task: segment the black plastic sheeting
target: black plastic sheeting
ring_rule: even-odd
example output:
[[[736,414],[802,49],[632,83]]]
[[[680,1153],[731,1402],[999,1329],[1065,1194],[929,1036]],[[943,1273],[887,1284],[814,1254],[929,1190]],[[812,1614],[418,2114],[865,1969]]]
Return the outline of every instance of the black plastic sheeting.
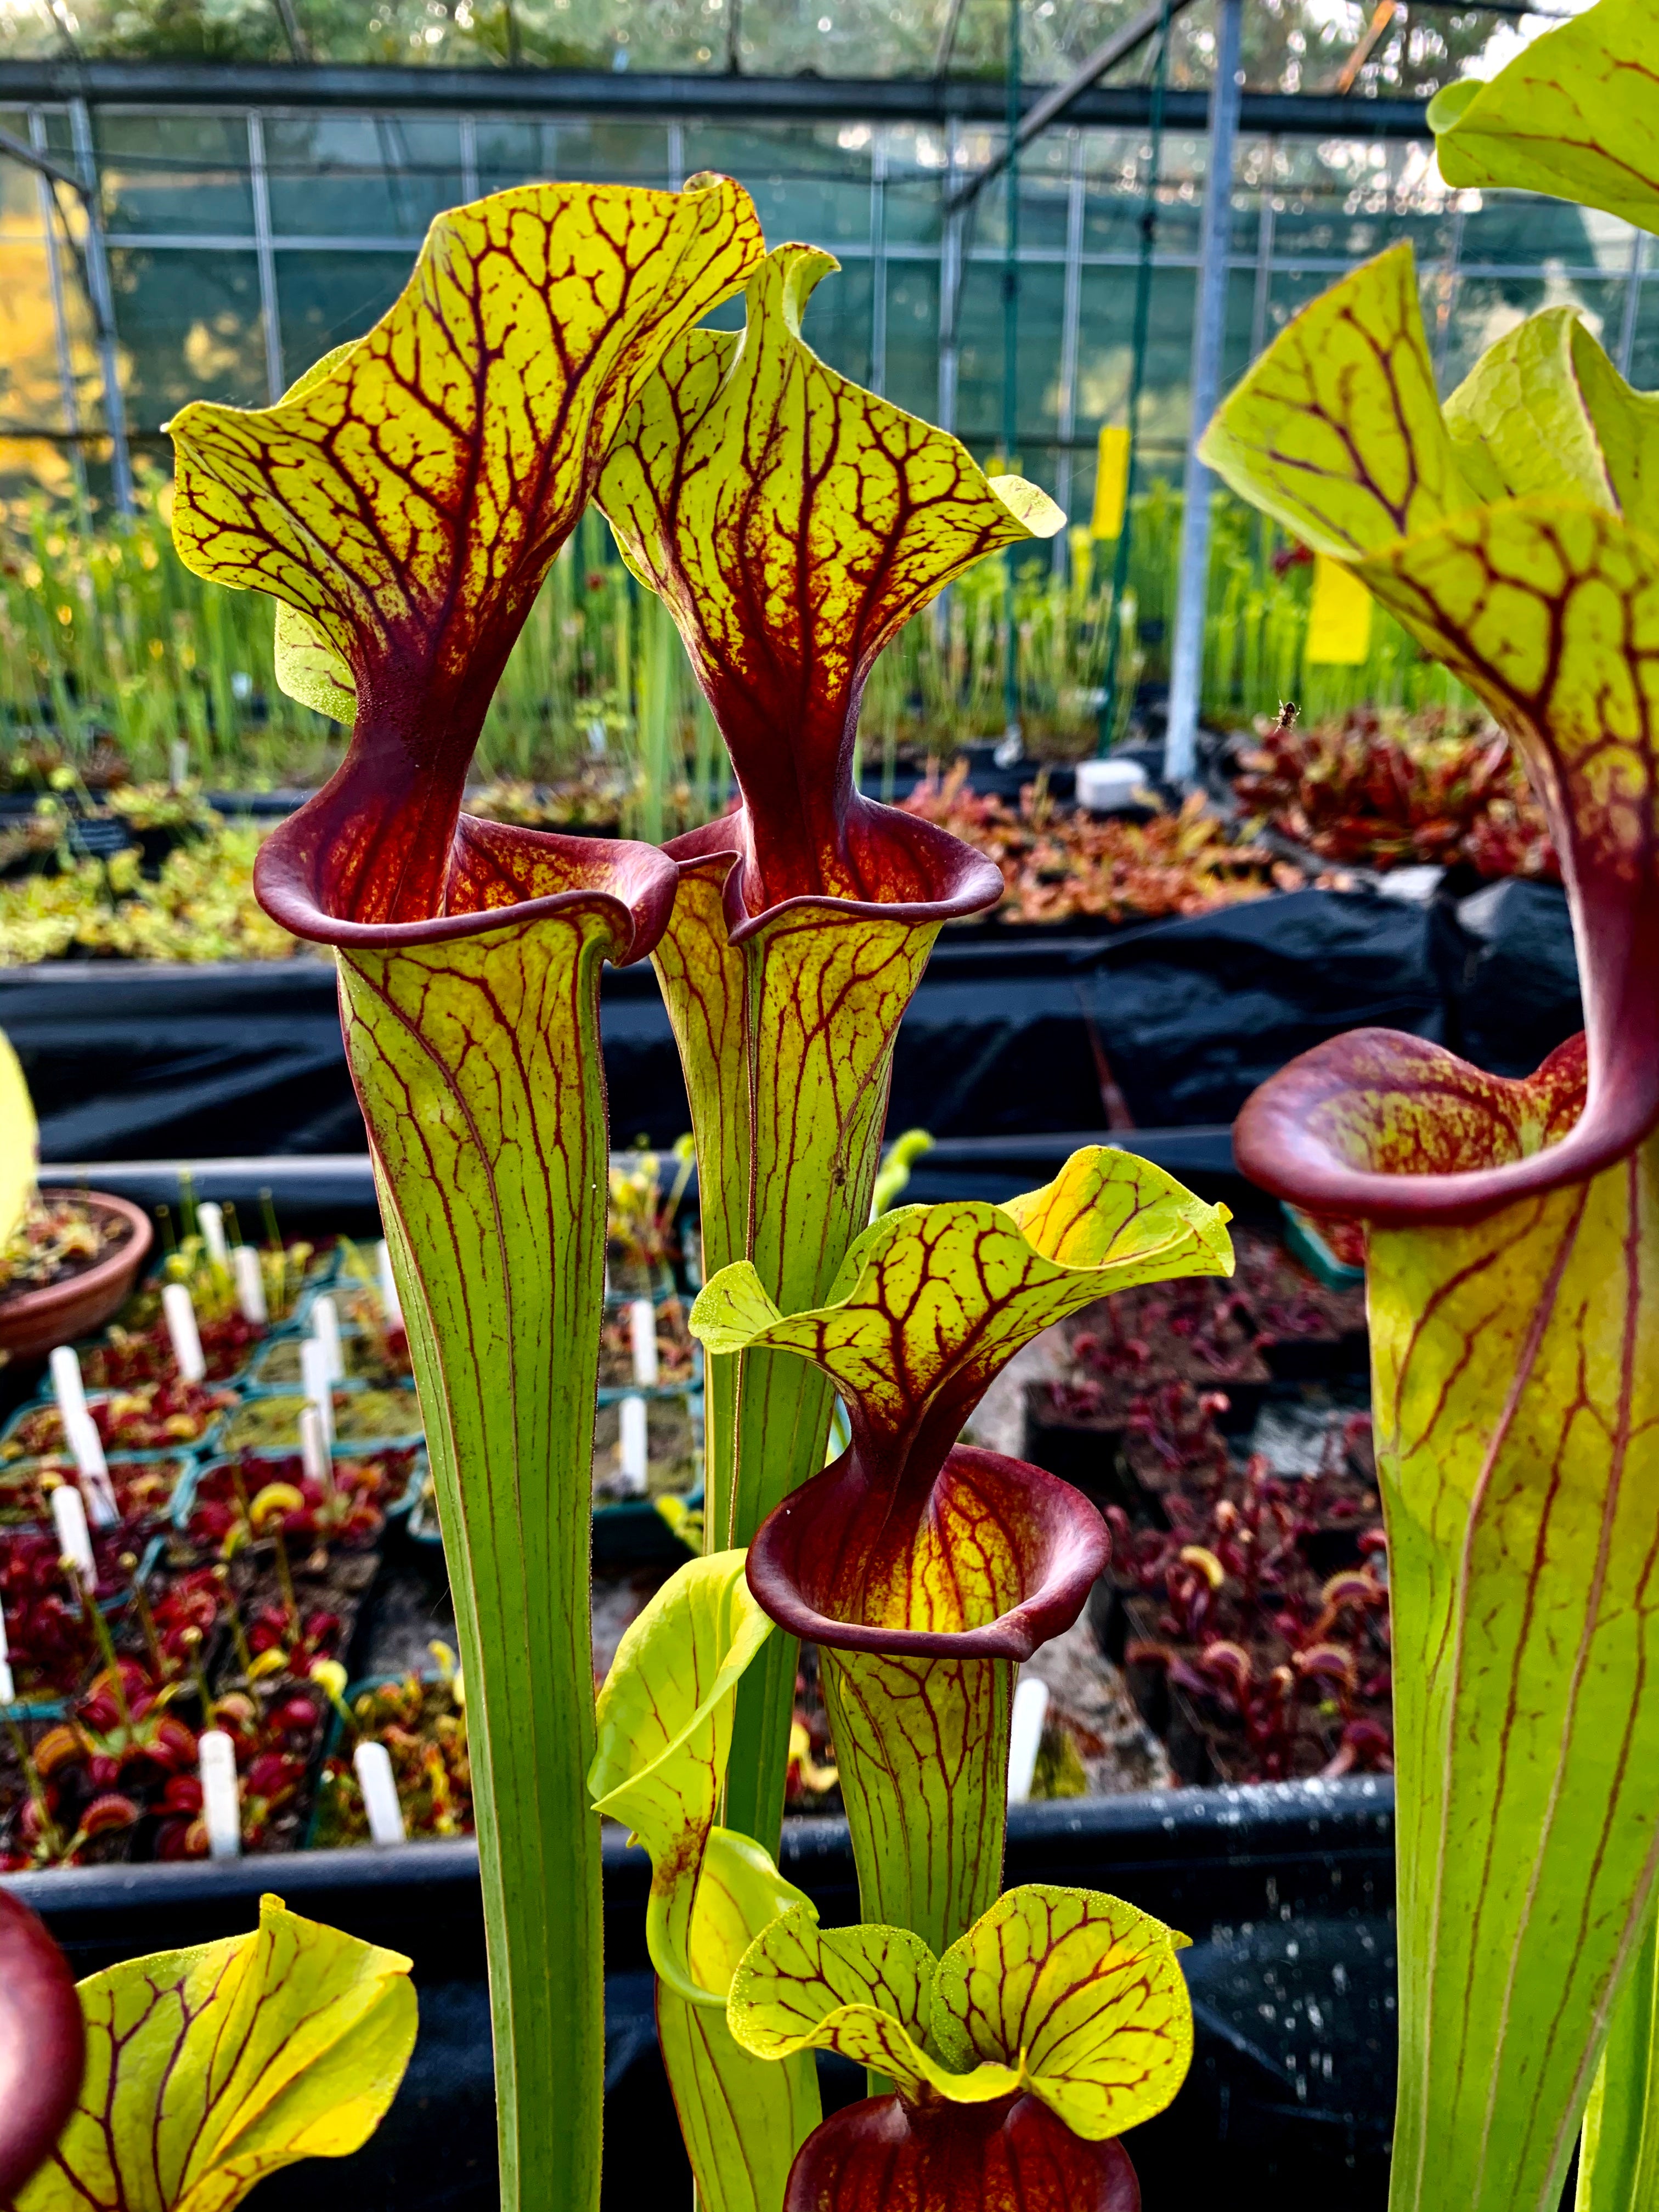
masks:
[[[1495,884],[1459,902],[1442,940],[1449,969],[1451,1015],[1448,1042],[1475,1064],[1509,1077],[1529,1074],[1556,1046],[1583,1027],[1577,965],[1564,892],[1552,885],[1514,880]]]
[[[888,1127],[924,1126],[940,1137],[1000,1137],[1103,1129],[1114,1085],[1137,1127],[1229,1123],[1254,1087],[1299,1052],[1349,1027],[1379,1024],[1450,1043],[1502,1073],[1523,1073],[1579,1025],[1573,952],[1562,894],[1548,886],[1512,882],[1461,902],[1422,905],[1373,893],[1296,892],[1178,921],[1089,936],[986,928],[944,934],[900,1029]],[[289,963],[191,969],[63,963],[0,972],[0,1023],[18,1050],[35,1098],[46,1159],[136,1159],[190,1154],[310,1154],[362,1150],[364,1139],[340,1043],[332,969],[305,957]],[[604,975],[603,1035],[614,1140],[669,1145],[690,1125],[682,1077],[653,974],[644,966]]]
[[[1286,2202],[1330,2203],[1349,2212],[1382,2212],[1395,2058],[1391,1782],[1370,1778],[1326,1784],[1176,1793],[1023,1807],[1011,1814],[1005,1884],[1044,1881],[1100,1888],[1131,1899],[1194,1939],[1182,1956],[1194,2006],[1194,2064],[1176,2105],[1129,2139],[1148,2205],[1227,2204],[1231,2212],[1282,2212]],[[415,2057],[388,2118],[364,2150],[345,2160],[306,2162],[260,2184],[260,2212],[495,2212],[492,2074],[481,1908],[473,1847],[459,1842],[193,1866],[93,1869],[11,1879],[8,1886],[44,1914],[79,1975],[141,1952],[212,1940],[252,1926],[260,1890],[274,1887],[297,1911],[410,1956],[422,2014]],[[604,2212],[685,2203],[690,2184],[657,2046],[643,1922],[648,1871],[641,1851],[605,1843],[606,2129]],[[833,1926],[857,1918],[856,1881],[844,1821],[787,1822],[781,1864]],[[835,2061],[820,2068],[826,2108],[865,2094],[863,2073]]]

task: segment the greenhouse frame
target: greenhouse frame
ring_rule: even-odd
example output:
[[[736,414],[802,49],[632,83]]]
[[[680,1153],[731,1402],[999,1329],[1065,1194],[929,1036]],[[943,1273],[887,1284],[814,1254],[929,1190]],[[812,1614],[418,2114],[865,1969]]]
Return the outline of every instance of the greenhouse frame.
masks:
[[[98,483],[123,428],[140,473],[165,465],[161,424],[191,398],[264,404],[325,349],[362,332],[398,293],[432,216],[483,191],[556,176],[674,185],[701,168],[738,174],[755,193],[769,236],[801,235],[835,252],[842,273],[816,296],[808,333],[826,360],[907,406],[951,425],[983,457],[1004,440],[1006,206],[1000,187],[951,215],[947,204],[1006,143],[1001,86],[954,81],[874,82],[386,68],[10,64],[0,64],[0,120],[15,155],[0,161],[7,333],[0,447],[9,477],[62,480],[84,453]],[[1403,236],[1415,243],[1443,391],[1450,388],[1497,332],[1543,303],[1577,301],[1620,367],[1638,386],[1659,378],[1659,299],[1644,236],[1614,218],[1562,202],[1448,191],[1436,174],[1420,102],[1244,93],[1233,166],[1222,384],[1230,384],[1295,310],[1348,267]],[[1152,160],[1148,87],[1088,89],[1019,159],[1017,425],[1020,464],[1081,521],[1091,514],[1097,433],[1126,409],[1141,215]],[[1206,170],[1208,94],[1173,88],[1164,98],[1140,441],[1144,471],[1173,469],[1187,444],[1191,323]],[[102,246],[125,421],[110,415],[88,296]],[[89,185],[100,236],[86,247],[73,179]]]

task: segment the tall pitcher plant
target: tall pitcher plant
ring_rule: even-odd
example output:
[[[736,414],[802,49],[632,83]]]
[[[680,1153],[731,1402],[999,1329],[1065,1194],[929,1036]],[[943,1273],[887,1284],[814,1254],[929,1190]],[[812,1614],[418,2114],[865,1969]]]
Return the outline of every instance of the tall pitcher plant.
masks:
[[[1170,1930],[1109,1899],[1000,1889],[1012,1667],[1077,1614],[1106,1550],[1094,1509],[1040,1471],[957,1446],[958,1430],[998,1364],[1043,1324],[1125,1283],[1231,1267],[1224,1216],[1123,1154],[1079,1154],[1054,1184],[1010,1207],[915,1210],[867,1231],[896,1030],[940,925],[998,896],[995,867],[936,828],[862,799],[852,780],[859,698],[874,657],[906,620],[981,555],[1058,530],[1060,511],[1018,477],[986,478],[958,443],[833,374],[804,344],[801,311],[831,258],[800,245],[765,252],[748,197],[727,179],[696,179],[680,195],[564,185],[524,187],[439,218],[405,294],[367,337],[327,357],[269,410],[191,405],[177,418],[176,544],[198,574],[275,595],[283,683],[353,727],[344,766],[264,848],[257,887],[275,918],[336,954],[345,1035],[410,1334],[467,1669],[492,1990],[504,2203],[591,2209],[598,2185],[603,2030],[597,1809],[627,1820],[650,1852],[660,2037],[700,2191],[711,2212],[902,2202],[918,2212],[1060,2201],[1083,2212],[1133,2212],[1134,2174],[1115,2137],[1173,2096],[1190,2057],[1191,2023]],[[708,1556],[677,1577],[625,1639],[594,1717],[586,1543],[607,1180],[599,969],[656,958],[693,1102],[708,1285],[696,1320],[711,1354]],[[491,694],[536,592],[589,497],[602,504],[634,574],[668,605],[731,752],[740,809],[665,850],[506,830],[461,812],[465,781]],[[871,1926],[830,1937],[775,1868],[799,1632],[824,1644]],[[890,2087],[853,2118],[820,2126],[811,2049],[862,2052]],[[853,1450],[822,1472],[833,1389],[852,1411]],[[694,327],[740,286],[748,311],[740,336]],[[845,1517],[854,1532],[826,1577],[816,1536]]]
[[[1542,2212],[1556,2204],[1607,2030],[1651,1921],[1659,1826],[1659,397],[1632,392],[1571,309],[1547,309],[1499,340],[1441,406],[1407,247],[1356,270],[1293,321],[1222,408],[1203,445],[1212,466],[1308,544],[1345,563],[1498,717],[1524,758],[1560,854],[1583,975],[1586,1031],[1523,1082],[1488,1077],[1438,1047],[1376,1030],[1342,1037],[1294,1062],[1249,1102],[1236,1141],[1247,1173],[1316,1213],[1365,1222],[1378,1464],[1389,1524],[1395,1632],[1401,2062],[1391,2191],[1395,2212]],[[1659,229],[1647,68],[1656,26],[1652,7],[1609,1],[1535,44],[1490,86],[1456,88],[1435,112],[1448,179],[1583,192]],[[1602,2180],[1640,2163],[1618,2100],[1641,2100],[1654,1981],[1650,1955],[1620,2055],[1631,2090],[1605,2085]],[[1596,2208],[1649,2201],[1629,2188],[1597,2193]]]
[[[1001,1896],[1011,1692],[1016,1663],[1076,1620],[1109,1553],[1105,1522],[1084,1496],[1039,1469],[957,1442],[964,1423],[1001,1365],[1049,1322],[1129,1285],[1231,1267],[1224,1212],[1205,1206],[1145,1161],[1093,1148],[1076,1154],[1050,1186],[1010,1201],[912,1207],[881,1217],[854,1242],[822,1306],[782,1315],[750,1261],[733,1262],[708,1282],[690,1319],[712,1357],[767,1351],[823,1372],[848,1405],[850,1449],[775,1507],[749,1549],[722,1552],[682,1570],[628,1632],[601,1696],[595,1802],[633,1826],[653,1859],[647,1940],[657,1972],[659,2039],[700,2192],[708,2212],[1135,2212],[1137,2184],[1118,2136],[1169,2103],[1191,2057],[1191,2016],[1174,1954],[1182,1938],[1117,1899],[1033,1888]],[[852,1832],[865,1925],[830,1934],[753,1838],[714,1824],[721,1784],[730,1785],[739,1686],[780,1632],[817,1642]],[[809,2054],[832,2047],[872,2069],[871,2098],[821,2124]]]
[[[938,828],[863,799],[854,787],[853,758],[860,693],[880,648],[954,577],[991,550],[1056,532],[1064,517],[1042,492],[1018,477],[986,478],[957,441],[857,386],[817,360],[799,334],[810,293],[836,263],[826,252],[790,243],[770,252],[750,276],[742,336],[695,330],[671,345],[623,427],[597,486],[626,561],[672,613],[729,752],[742,800],[738,811],[669,845],[681,879],[674,912],[653,957],[684,1065],[696,1144],[706,1273],[746,1260],[769,1296],[788,1311],[817,1304],[870,1215],[896,1030],[941,924],[994,904],[1002,888],[994,865]],[[711,1360],[707,1467],[709,1528],[715,1547],[747,1545],[768,1513],[823,1465],[832,1398],[826,1378],[765,1348],[722,1350]],[[797,1645],[776,1637],[738,1689],[727,1822],[774,1850],[781,1830]]]
[[[665,347],[740,283],[763,248],[751,202],[733,183],[697,179],[682,194],[551,184],[501,193],[435,222],[406,291],[365,337],[325,358],[269,410],[191,404],[176,418],[175,544],[198,574],[278,598],[278,672],[295,694],[353,723],[343,767],[263,848],[256,884],[268,911],[296,934],[333,949],[349,1059],[365,1118],[422,1400],[468,1684],[494,2020],[503,2203],[564,2210],[597,2205],[604,2051],[599,1838],[584,1788],[594,1741],[589,1595],[591,1456],[604,1270],[608,1136],[597,1019],[599,965],[642,958],[659,939],[675,898],[674,866],[650,847],[522,832],[463,817],[461,793],[492,692],[537,592],[588,499],[605,451]]]

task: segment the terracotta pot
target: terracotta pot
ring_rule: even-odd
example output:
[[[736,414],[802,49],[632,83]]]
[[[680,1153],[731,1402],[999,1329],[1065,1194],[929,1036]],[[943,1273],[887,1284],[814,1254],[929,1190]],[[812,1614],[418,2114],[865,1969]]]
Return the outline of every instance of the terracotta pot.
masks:
[[[131,1231],[124,1242],[94,1265],[62,1280],[0,1299],[0,1351],[14,1360],[40,1358],[59,1345],[70,1343],[100,1328],[117,1314],[132,1291],[154,1239],[149,1216],[140,1207],[112,1194],[88,1191],[42,1193],[44,1196],[75,1196],[119,1218]]]

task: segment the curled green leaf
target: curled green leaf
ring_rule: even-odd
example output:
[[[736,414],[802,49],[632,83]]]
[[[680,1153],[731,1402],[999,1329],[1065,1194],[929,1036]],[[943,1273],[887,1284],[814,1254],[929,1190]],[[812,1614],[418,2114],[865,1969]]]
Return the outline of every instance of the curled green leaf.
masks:
[[[714,1824],[731,1747],[736,1686],[772,1634],[772,1625],[746,1589],[740,1550],[689,1561],[660,1589],[625,1633],[599,1698],[597,1751],[588,1778],[597,1810],[628,1823],[652,1856],[647,1941],[658,1978],[659,2039],[702,2202],[716,2212],[776,2212],[790,2164],[820,2115],[811,2061],[766,2068],[732,2041],[724,2017],[726,1996],[736,1967],[754,1937],[775,1917],[806,1902],[757,1842]]]
[[[598,1700],[598,1747],[587,1779],[596,1810],[625,1822],[644,1844],[653,1863],[652,1906],[647,1931],[656,1970],[690,2000],[698,1996],[687,1955],[702,1854],[714,1819],[730,1749],[732,1705],[738,1681],[772,1632],[772,1623],[748,1591],[741,1550],[692,1559],[683,1565],[629,1626]]]
[[[89,2204],[116,2212],[229,2212],[261,2178],[306,2156],[342,2156],[360,2148],[386,2114],[416,2040],[416,2006],[408,1960],[293,1914],[268,1894],[255,1934],[122,1963],[80,1984],[88,2039],[87,2069],[79,2100],[51,2160],[15,2198],[15,2212],[83,2212]]]

